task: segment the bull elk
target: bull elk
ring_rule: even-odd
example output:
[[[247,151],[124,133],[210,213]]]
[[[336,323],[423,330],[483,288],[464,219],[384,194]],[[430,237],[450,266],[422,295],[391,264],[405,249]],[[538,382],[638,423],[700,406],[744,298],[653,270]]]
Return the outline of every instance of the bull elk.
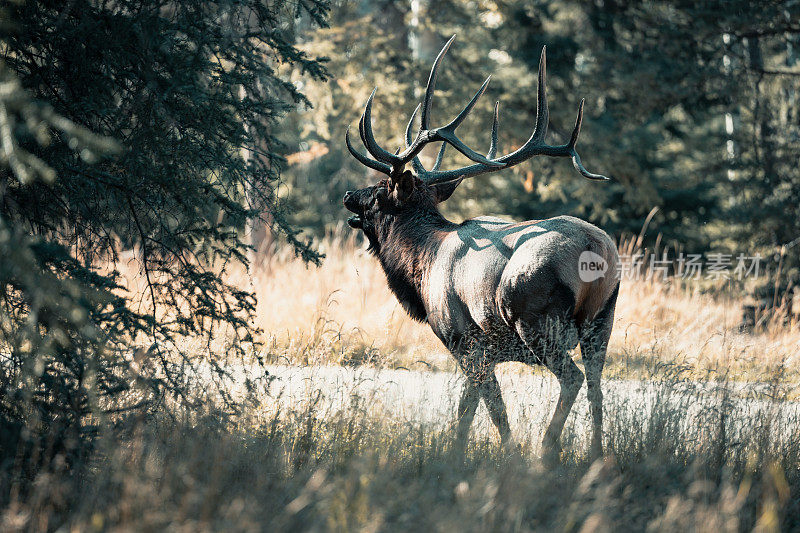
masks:
[[[495,105],[490,147],[485,156],[469,148],[454,133],[470,112],[489,84],[489,77],[468,104],[447,126],[430,128],[431,103],[440,64],[456,36],[451,37],[433,63],[422,104],[413,112],[405,133],[405,147],[393,153],[382,148],[374,139],[371,117],[374,90],[359,121],[359,134],[371,158],[353,148],[348,129],[345,139],[348,150],[362,164],[389,176],[375,185],[344,194],[344,206],[355,214],[347,220],[350,227],[362,230],[386,274],[388,285],[412,318],[427,323],[454,356],[467,379],[457,410],[457,442],[464,443],[481,397],[484,401],[504,444],[509,442],[510,430],[505,406],[494,370],[497,363],[513,361],[546,366],[558,379],[561,394],[543,441],[543,454],[556,459],[560,453],[560,434],[585,377],[569,354],[580,343],[593,425],[591,454],[602,454],[602,403],[601,380],[619,285],[617,249],[609,236],[596,226],[569,216],[515,223],[492,217],[479,217],[456,224],[444,218],[436,207],[449,198],[462,180],[517,165],[535,156],[570,157],[578,173],[591,180],[608,179],[585,170],[575,147],[582,123],[583,100],[569,141],[563,145],[545,144],[548,121],[545,48],[539,62],[536,124],[530,139],[517,150],[496,158],[499,103]],[[454,170],[439,170],[447,144],[474,163]],[[442,144],[431,170],[425,168],[418,157],[424,146],[435,141]],[[589,256],[608,269],[583,276],[579,263]],[[420,113],[420,128],[412,140],[413,122]],[[413,172],[405,168],[410,162]]]

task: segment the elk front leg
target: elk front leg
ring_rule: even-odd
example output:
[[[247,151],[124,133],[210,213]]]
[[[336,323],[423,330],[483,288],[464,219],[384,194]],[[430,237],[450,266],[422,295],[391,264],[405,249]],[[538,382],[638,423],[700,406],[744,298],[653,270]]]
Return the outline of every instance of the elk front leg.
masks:
[[[501,442],[504,446],[508,444],[510,437],[510,428],[505,404],[503,400],[499,384],[493,371],[490,371],[482,380],[477,376],[467,376],[458,408],[457,417],[457,440],[462,447],[466,442],[468,435],[480,398],[483,398],[492,421],[500,434]]]
[[[480,393],[475,383],[468,376],[465,382],[462,392],[457,411],[457,427],[456,432],[457,444],[460,448],[465,449],[468,435],[480,398]]]
[[[508,420],[507,411],[495,373],[492,370],[480,387],[480,391],[489,412],[490,416],[500,435],[502,446],[508,446],[510,439],[510,426]]]

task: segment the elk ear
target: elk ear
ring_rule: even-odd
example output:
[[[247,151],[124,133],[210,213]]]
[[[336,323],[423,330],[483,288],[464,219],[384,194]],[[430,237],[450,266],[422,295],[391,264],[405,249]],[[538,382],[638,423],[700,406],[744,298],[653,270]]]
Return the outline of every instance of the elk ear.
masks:
[[[437,204],[438,203],[445,201],[451,196],[460,183],[461,183],[462,179],[457,179],[452,181],[451,181],[433,185],[432,187]]]
[[[401,202],[407,200],[414,191],[415,183],[415,179],[411,171],[405,170],[399,177],[394,180],[394,193],[397,200]]]

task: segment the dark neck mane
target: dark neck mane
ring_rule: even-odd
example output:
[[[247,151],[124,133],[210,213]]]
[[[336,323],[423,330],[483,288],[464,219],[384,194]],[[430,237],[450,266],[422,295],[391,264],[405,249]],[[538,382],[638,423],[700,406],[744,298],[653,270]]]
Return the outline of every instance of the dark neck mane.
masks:
[[[399,214],[386,222],[380,230],[379,245],[375,250],[385,273],[389,287],[412,318],[418,321],[426,321],[427,313],[422,296],[422,280],[429,269],[442,237],[442,233],[454,225],[448,221],[436,210],[430,210]]]

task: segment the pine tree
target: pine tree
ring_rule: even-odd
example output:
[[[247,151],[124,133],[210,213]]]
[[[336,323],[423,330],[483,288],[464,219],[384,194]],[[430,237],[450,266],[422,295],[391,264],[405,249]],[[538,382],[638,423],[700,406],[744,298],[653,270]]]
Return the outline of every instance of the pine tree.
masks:
[[[246,223],[267,213],[270,226],[305,260],[316,262],[321,256],[298,235],[277,195],[282,159],[274,132],[283,114],[298,104],[310,104],[296,86],[277,72],[281,64],[296,65],[307,79],[325,80],[324,64],[295,47],[293,27],[300,18],[324,26],[327,7],[325,1],[275,2],[218,0],[210,2],[125,0],[114,2],[80,1],[72,2],[42,1],[8,5],[3,19],[15,22],[1,26],[0,117],[3,159],[0,168],[0,379],[0,406],[5,438],[29,450],[50,450],[41,459],[84,445],[104,416],[155,410],[169,400],[191,405],[196,372],[224,373],[226,358],[247,355],[258,342],[252,320],[254,296],[226,280],[232,269],[247,265]],[[147,284],[142,301],[126,299],[132,289],[118,273],[121,248],[135,249]],[[210,342],[220,336],[228,339],[226,351],[211,350]],[[18,447],[3,442],[1,462],[13,455]]]

